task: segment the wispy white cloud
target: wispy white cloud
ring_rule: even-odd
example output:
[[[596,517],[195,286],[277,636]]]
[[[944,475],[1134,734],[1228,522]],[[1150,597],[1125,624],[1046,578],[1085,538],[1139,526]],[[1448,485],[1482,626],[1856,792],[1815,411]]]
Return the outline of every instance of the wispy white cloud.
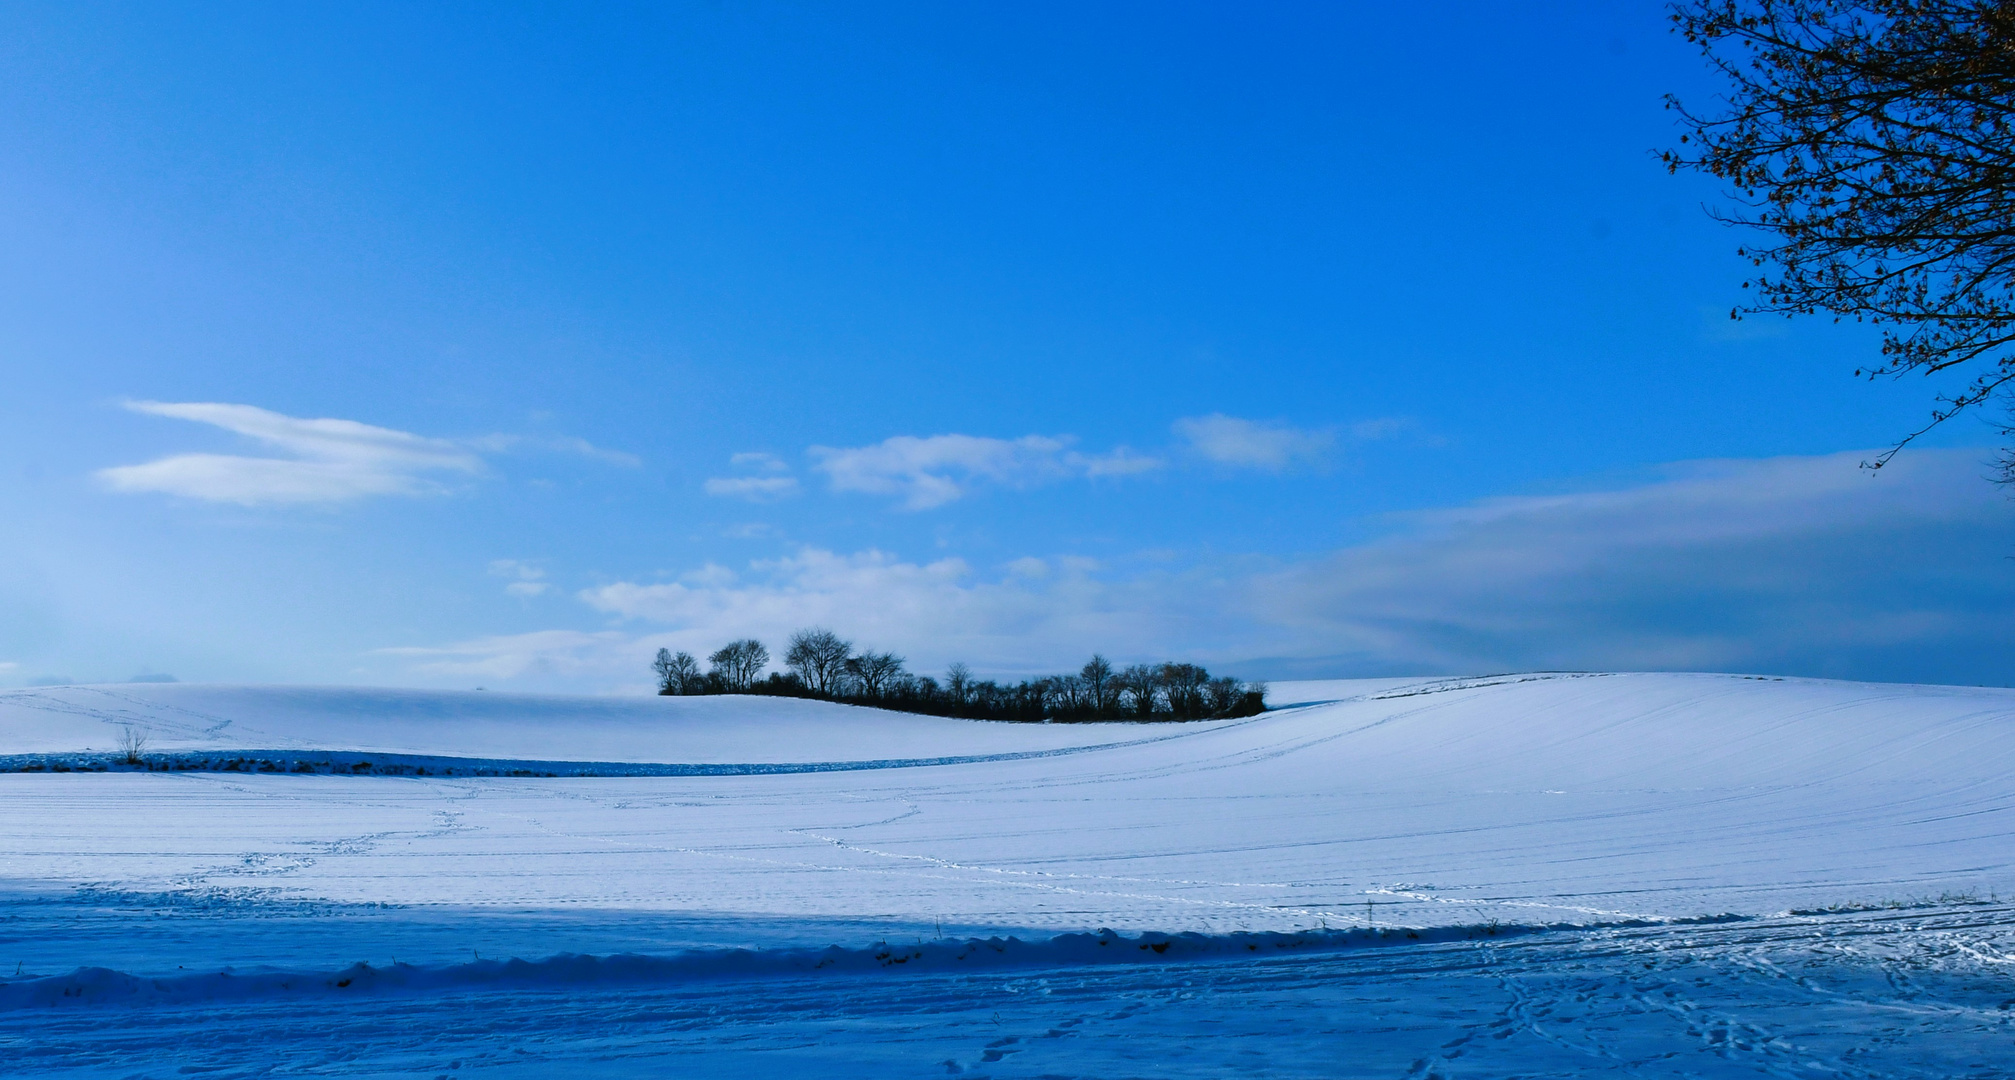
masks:
[[[738,498],[753,502],[771,502],[799,494],[800,486],[785,462],[772,454],[760,452],[745,452],[732,455],[729,465],[745,475],[708,478],[702,488],[711,496]]]
[[[530,450],[575,455],[610,464],[632,468],[641,467],[642,459],[631,453],[596,446],[585,439],[571,436],[527,436],[511,434],[493,434],[464,441],[467,446],[488,452],[500,453]]]
[[[123,405],[134,412],[207,424],[253,439],[284,456],[195,453],[173,455],[142,464],[104,468],[95,475],[115,491],[154,492],[243,505],[336,503],[373,496],[432,494],[448,490],[435,476],[444,473],[476,474],[484,471],[483,453],[503,453],[527,448],[582,456],[603,462],[634,467],[641,463],[634,455],[603,449],[577,438],[493,435],[461,440],[432,438],[344,419],[293,417],[244,404],[134,401]]]
[[[250,505],[278,503],[330,503],[378,495],[414,495],[442,490],[427,474],[446,472],[475,473],[482,469],[481,457],[457,443],[341,419],[302,419],[243,404],[134,401],[124,406],[135,412],[209,424],[253,439],[290,456],[260,457],[204,453],[174,455],[146,463],[99,470],[98,477],[116,491],[157,492],[205,500]]]
[[[826,474],[833,490],[899,496],[908,510],[934,508],[959,499],[981,483],[1020,488],[1071,478],[1097,478],[1133,475],[1160,468],[1164,462],[1122,447],[1103,454],[1088,454],[1071,449],[1073,438],[1031,435],[1012,440],[957,434],[927,436],[895,436],[873,445],[853,448],[810,447],[815,467]]]
[[[661,645],[699,653],[748,634],[778,645],[794,628],[826,624],[864,644],[903,652],[923,671],[960,659],[994,673],[1072,665],[1094,649],[1119,657],[1188,657],[1251,675],[1457,673],[1543,668],[1720,670],[2003,683],[2015,681],[2015,564],[2007,558],[2015,507],[1983,479],[1977,453],[1921,450],[1872,477],[1856,467],[1864,454],[1673,465],[1641,483],[1567,494],[1499,499],[1394,518],[1388,536],[1305,560],[1223,559],[1172,572],[1123,571],[1064,557],[1016,559],[987,576],[957,558],[915,563],[876,550],[845,554],[814,548],[738,570],[710,565],[671,583],[614,583],[577,594],[589,607],[635,626],[594,635],[530,635],[462,644],[427,661],[635,677],[628,669]]]
[[[1319,459],[1331,451],[1337,441],[1335,428],[1303,429],[1282,423],[1256,421],[1219,414],[1180,419],[1173,424],[1174,431],[1189,442],[1196,452],[1210,461],[1230,466],[1278,471],[1298,461]]]
[[[761,476],[757,477],[732,477],[710,478],[705,481],[703,487],[706,493],[714,496],[742,498],[751,501],[770,501],[795,495],[799,490],[799,482],[792,476]]]
[[[1277,421],[1258,421],[1213,413],[1209,415],[1179,419],[1172,426],[1176,434],[1188,442],[1191,450],[1204,459],[1223,466],[1279,472],[1297,464],[1319,465],[1332,459],[1347,444],[1360,444],[1391,438],[1413,427],[1412,421],[1402,418],[1377,418],[1347,425],[1304,428]]]
[[[545,581],[546,573],[542,568],[515,559],[497,559],[490,562],[488,569],[491,575],[511,579],[505,587],[506,594],[527,598],[540,595],[549,590],[551,584]]]

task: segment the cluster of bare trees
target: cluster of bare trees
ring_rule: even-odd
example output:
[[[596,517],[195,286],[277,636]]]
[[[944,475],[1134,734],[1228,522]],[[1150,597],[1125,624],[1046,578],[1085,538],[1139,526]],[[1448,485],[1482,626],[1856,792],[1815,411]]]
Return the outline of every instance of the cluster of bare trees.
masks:
[[[794,633],[782,660],[787,670],[762,675],[772,659],[766,646],[754,639],[735,640],[709,656],[705,672],[691,654],[660,649],[654,665],[663,695],[740,693],[812,698],[944,716],[1013,721],[1186,720],[1254,715],[1264,710],[1265,686],[1228,677],[1213,677],[1201,666],[1186,663],[1140,664],[1117,668],[1096,654],[1076,673],[1006,683],[975,678],[964,664],[953,664],[943,679],[908,672],[903,658],[888,652],[854,651],[853,644],[827,629],[813,628]]]
[[[693,655],[682,651],[675,654],[660,648],[653,665],[659,679],[661,695],[746,693],[770,662],[770,653],[759,640],[741,639],[730,643],[709,656],[710,669],[703,673]]]

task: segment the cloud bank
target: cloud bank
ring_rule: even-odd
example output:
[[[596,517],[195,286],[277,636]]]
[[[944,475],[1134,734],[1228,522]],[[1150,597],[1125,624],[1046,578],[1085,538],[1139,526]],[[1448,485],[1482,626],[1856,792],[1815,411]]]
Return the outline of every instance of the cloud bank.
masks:
[[[1252,677],[1470,673],[1538,669],[1726,670],[1882,680],[2015,683],[2015,507],[1984,479],[1979,454],[1962,451],[1913,451],[1876,476],[1857,468],[1865,454],[1691,463],[1666,468],[1644,483],[1589,492],[1499,499],[1389,519],[1389,535],[1311,559],[1227,559],[1169,573],[1113,574],[1083,560],[1031,557],[986,570],[955,559],[913,563],[876,550],[846,554],[813,548],[737,570],[710,565],[669,583],[616,582],[578,595],[618,627],[592,637],[492,637],[435,653],[436,670],[473,673],[562,667],[631,684],[639,661],[660,646],[699,652],[751,634],[776,644],[798,626],[826,624],[864,644],[904,652],[923,671],[960,660],[997,674],[1060,668],[1098,649],[1121,659],[1190,657]]]
[[[654,650],[648,643],[616,631],[594,632],[551,630],[523,634],[487,637],[443,647],[399,647],[379,649],[377,655],[396,659],[409,671],[429,678],[480,679],[501,683],[516,680],[544,686],[616,686],[636,690],[637,671],[646,671]]]
[[[1541,497],[1499,499],[1403,518],[1397,536],[1254,577],[1244,598],[1247,609],[1265,620],[1285,657],[1300,656],[1307,667],[1465,671],[1558,668],[1739,670],[1855,678],[2007,683],[2015,678],[2007,648],[2015,641],[2015,507],[1988,482],[1976,451],[1921,451],[1907,455],[1877,476],[1857,467],[1867,454],[1693,463],[1671,467],[1656,481],[1624,489]]]

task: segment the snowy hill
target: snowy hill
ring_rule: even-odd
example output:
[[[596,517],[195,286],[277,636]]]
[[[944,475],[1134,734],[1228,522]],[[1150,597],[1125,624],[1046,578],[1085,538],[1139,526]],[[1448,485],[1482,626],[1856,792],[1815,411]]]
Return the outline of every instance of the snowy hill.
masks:
[[[69,687],[0,693],[0,768],[0,799],[0,1048],[24,1075],[238,1074],[273,1064],[351,1075],[1316,1076],[1988,1076],[2008,1073],[2008,976],[2014,957],[2015,837],[2015,692],[1699,675],[1551,676],[1279,684],[1279,711],[1235,722],[1140,725],[980,724],[768,699],[605,700],[392,691],[174,686]],[[62,758],[101,760],[129,726],[181,760],[247,751],[591,763],[592,776],[273,774],[242,771],[51,771]]]
[[[1145,735],[1141,725],[1016,725],[925,717],[809,700],[739,696],[615,698],[349,688],[121,684],[0,691],[0,755],[112,752],[125,729],[141,732],[154,752],[346,751],[506,760],[706,764],[907,760],[1036,752],[1137,740]]]
[[[1963,893],[2015,892],[2015,691],[1653,674],[1280,684],[1275,701],[1307,703],[1247,720],[1185,725],[1023,725],[976,723],[769,699],[575,699],[379,691],[162,686],[15,691],[0,696],[0,754],[108,746],[118,724],[143,725],[161,745],[337,747],[537,759],[668,762],[853,762],[853,772],[473,782],[206,774],[4,775],[0,787],[10,823],[0,853],[15,884],[101,883],[136,892],[245,890],[287,900],[609,909],[1000,927],[1288,930],[1316,925],[1595,921],[1763,912]],[[983,759],[923,768],[903,763],[963,755]]]

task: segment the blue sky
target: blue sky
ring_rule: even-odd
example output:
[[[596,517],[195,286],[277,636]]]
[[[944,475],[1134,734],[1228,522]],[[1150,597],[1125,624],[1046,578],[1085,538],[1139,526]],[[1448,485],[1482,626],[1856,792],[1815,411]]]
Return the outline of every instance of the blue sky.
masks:
[[[1653,154],[1675,137],[1660,95],[1714,92],[1656,5],[792,6],[130,6],[22,3],[0,14],[0,682],[171,674],[186,680],[377,683],[628,692],[644,686],[649,653],[819,622],[932,669],[956,659],[1001,675],[1070,664],[1096,647],[1120,659],[1190,658],[1256,678],[1574,667],[1701,668],[1885,679],[2009,683],[2015,572],[2008,500],[1987,481],[1993,432],[1977,420],[1952,423],[1877,477],[1855,466],[1923,418],[1936,384],[1858,382],[1874,333],[1818,320],[1732,323],[1743,238],[1706,218],[1712,185],[1664,173]]]

